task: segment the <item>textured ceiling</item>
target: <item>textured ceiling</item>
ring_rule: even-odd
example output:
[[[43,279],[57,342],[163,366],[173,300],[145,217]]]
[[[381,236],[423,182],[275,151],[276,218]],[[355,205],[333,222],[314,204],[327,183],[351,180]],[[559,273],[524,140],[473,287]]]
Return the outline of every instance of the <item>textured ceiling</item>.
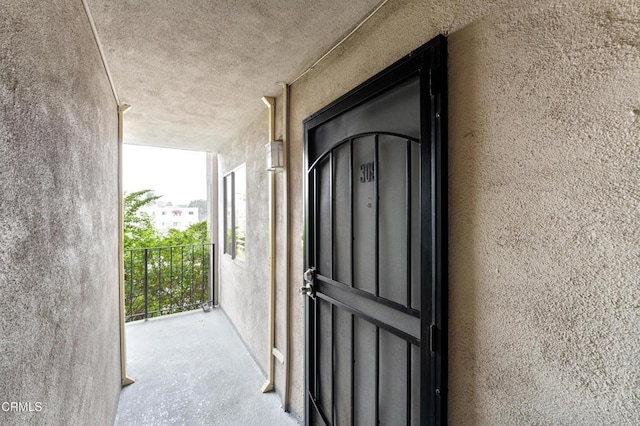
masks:
[[[380,0],[298,0],[225,1],[187,0],[88,0],[95,23],[120,100],[134,107],[125,115],[125,143],[213,151],[221,144],[230,143],[241,128],[249,123],[264,106],[260,98],[265,95],[277,95],[281,89],[277,82],[289,82],[307,68],[376,6]]]

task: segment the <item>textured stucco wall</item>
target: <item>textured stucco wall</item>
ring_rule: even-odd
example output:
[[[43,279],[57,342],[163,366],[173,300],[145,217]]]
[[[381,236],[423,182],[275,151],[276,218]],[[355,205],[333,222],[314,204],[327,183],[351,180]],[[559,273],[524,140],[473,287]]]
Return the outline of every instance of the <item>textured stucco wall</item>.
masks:
[[[219,284],[220,304],[240,334],[255,360],[263,371],[267,371],[269,336],[268,332],[269,318],[269,212],[268,173],[265,169],[265,145],[268,138],[268,112],[265,108],[261,115],[242,132],[226,150],[218,152],[219,170],[219,207],[221,212],[219,222],[220,279]],[[223,236],[223,176],[242,165],[246,165],[247,216],[246,241],[246,261],[242,262],[223,254],[224,245]],[[261,103],[260,99],[255,100]]]
[[[302,123],[303,119],[441,32],[449,36],[449,116],[450,318],[449,415],[451,424],[638,424],[640,420],[640,195],[637,188],[640,177],[640,19],[638,3],[633,1],[467,1],[429,2],[409,0],[392,0],[351,38],[291,88],[292,209],[293,285],[303,270],[300,234],[302,230]],[[303,306],[300,298],[293,298],[293,409],[300,414],[303,408]]]
[[[269,281],[270,277],[269,248],[269,172],[265,171],[266,161],[265,145],[268,139],[269,114],[267,108],[238,136],[234,143],[218,153],[219,165],[219,204],[221,214],[219,220],[219,247],[224,247],[223,234],[223,176],[244,163],[247,168],[247,206],[249,219],[247,225],[247,259],[245,263],[230,259],[220,251],[220,305],[229,317],[260,367],[266,375],[269,367]],[[276,236],[275,247],[275,348],[286,354],[286,241],[284,237],[285,215],[284,205],[285,173],[279,172],[274,175],[275,195],[275,232]],[[274,358],[275,390],[282,398],[286,379],[284,364]],[[275,99],[275,139],[282,139],[283,102],[281,95]]]
[[[636,424],[640,422],[640,191],[640,117],[640,16],[637,2],[553,2],[503,12],[451,35],[450,104],[451,332],[451,418],[463,424],[551,423],[556,424]]]
[[[0,164],[0,346],[0,402],[10,402],[41,403],[42,411],[28,413],[0,412],[0,424],[95,425],[112,425],[120,387],[118,304],[117,118],[115,101],[108,84],[82,3],[75,0],[61,0],[54,2],[30,2],[0,1]]]
[[[130,0],[126,1],[88,0],[121,98],[129,101],[134,107],[127,115],[126,143],[198,150],[218,151],[220,147],[235,141],[236,133],[254,119],[263,108],[260,97],[266,95],[274,96],[280,92],[277,81],[290,81],[302,67],[312,62],[332,44],[336,35],[347,32],[360,17],[376,6],[379,0],[325,0],[321,2],[281,0],[239,1]]]

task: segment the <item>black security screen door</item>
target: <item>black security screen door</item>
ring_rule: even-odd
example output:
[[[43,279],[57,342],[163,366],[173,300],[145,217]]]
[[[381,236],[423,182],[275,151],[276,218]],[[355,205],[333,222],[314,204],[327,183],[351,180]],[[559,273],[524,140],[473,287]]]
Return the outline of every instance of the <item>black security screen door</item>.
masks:
[[[302,291],[306,296],[306,425],[446,425],[446,39],[441,35],[305,121],[306,196],[306,269]]]

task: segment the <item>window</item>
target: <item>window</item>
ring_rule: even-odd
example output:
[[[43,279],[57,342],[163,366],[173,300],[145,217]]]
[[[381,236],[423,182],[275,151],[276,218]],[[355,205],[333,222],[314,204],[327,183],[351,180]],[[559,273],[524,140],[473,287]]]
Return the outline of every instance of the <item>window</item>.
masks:
[[[166,211],[162,211],[161,213],[162,215],[166,215]]]
[[[224,253],[235,259],[242,261],[246,261],[246,167],[243,165],[225,176],[223,181],[224,189]]]
[[[233,173],[225,176],[223,181],[224,189],[224,207],[223,205],[224,213],[224,253],[233,256],[233,249],[234,245],[233,238],[233,234],[232,230],[234,226],[233,221]]]
[[[193,211],[189,211],[188,214],[190,215],[194,215],[194,212]]]

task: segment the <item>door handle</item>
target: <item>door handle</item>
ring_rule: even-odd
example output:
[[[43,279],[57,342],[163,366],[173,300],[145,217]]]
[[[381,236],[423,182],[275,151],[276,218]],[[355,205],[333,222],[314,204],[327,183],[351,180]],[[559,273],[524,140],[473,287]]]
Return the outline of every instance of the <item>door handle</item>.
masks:
[[[309,268],[303,275],[304,283],[299,289],[299,294],[308,296],[315,299],[315,268]]]
[[[314,291],[313,284],[307,283],[306,283],[300,287],[298,291],[300,295],[306,295],[312,298],[314,298]]]

